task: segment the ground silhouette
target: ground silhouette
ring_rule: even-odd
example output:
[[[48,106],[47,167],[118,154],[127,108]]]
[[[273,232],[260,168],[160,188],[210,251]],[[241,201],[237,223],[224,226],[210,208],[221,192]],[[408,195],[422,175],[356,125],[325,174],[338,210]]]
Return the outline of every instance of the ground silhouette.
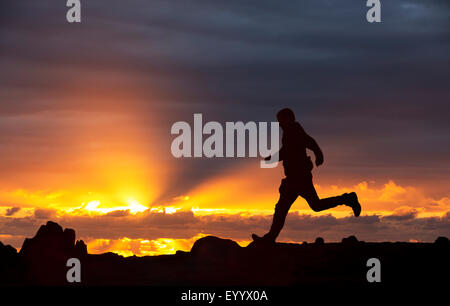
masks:
[[[46,225],[42,225],[34,237],[25,241],[20,251],[0,243],[0,285],[57,285],[74,286],[66,281],[66,260],[74,256],[80,259],[82,267],[82,283],[75,286],[120,285],[181,286],[282,286],[315,285],[343,286],[356,285],[369,286],[366,277],[367,270],[366,263],[369,258],[378,258],[382,264],[382,285],[395,287],[401,284],[440,283],[449,276],[450,241],[445,237],[440,237],[433,243],[418,243],[396,242],[374,243],[360,241],[354,236],[344,238],[341,243],[325,243],[321,237],[313,243],[291,244],[287,243],[265,244],[253,242],[245,248],[233,241],[212,236],[203,237],[195,242],[190,252],[179,251],[173,255],[168,255],[137,257],[123,257],[113,253],[97,254],[88,254],[84,242],[75,240],[75,231],[63,228],[50,220]]]

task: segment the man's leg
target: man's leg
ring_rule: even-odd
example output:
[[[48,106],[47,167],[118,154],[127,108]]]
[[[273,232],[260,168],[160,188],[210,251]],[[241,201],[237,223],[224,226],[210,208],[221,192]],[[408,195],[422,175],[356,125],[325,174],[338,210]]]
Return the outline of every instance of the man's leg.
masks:
[[[349,194],[345,193],[339,196],[330,197],[321,199],[318,196],[314,186],[312,180],[307,182],[302,186],[302,190],[300,194],[307,201],[309,205],[313,210],[317,212],[333,208],[339,205],[346,205],[352,208],[355,216],[359,216],[361,209],[360,205],[357,198],[356,193],[353,192]]]
[[[286,217],[292,204],[293,204],[297,197],[297,195],[293,193],[289,193],[281,192],[279,200],[275,207],[275,210],[271,227],[269,232],[263,236],[265,240],[266,239],[269,241],[275,241],[284,225]]]

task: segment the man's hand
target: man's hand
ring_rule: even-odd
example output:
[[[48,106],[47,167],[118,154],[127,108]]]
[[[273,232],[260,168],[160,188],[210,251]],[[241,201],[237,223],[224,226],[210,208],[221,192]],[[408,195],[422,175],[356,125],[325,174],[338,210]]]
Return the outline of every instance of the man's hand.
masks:
[[[315,159],[315,163],[317,167],[323,164],[324,160],[323,155],[321,154],[317,154]]]

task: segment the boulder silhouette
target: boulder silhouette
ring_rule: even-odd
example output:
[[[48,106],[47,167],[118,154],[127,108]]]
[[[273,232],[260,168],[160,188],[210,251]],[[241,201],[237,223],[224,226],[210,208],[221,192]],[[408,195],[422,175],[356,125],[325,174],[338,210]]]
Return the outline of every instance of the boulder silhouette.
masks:
[[[20,269],[22,265],[18,254],[16,249],[9,245],[5,245],[0,241],[0,284],[15,284],[20,283],[22,275]]]
[[[26,238],[20,251],[20,253],[24,258],[39,257],[43,257],[43,255],[54,257],[80,256],[84,256],[87,254],[87,250],[86,246],[82,240],[75,242],[75,230],[67,228],[65,230],[58,224],[49,220],[46,225],[41,226],[36,234],[33,238]]]
[[[49,220],[46,225],[41,226],[33,238],[26,238],[21,249],[19,254],[22,256],[26,263],[28,272],[27,275],[27,281],[31,283],[54,284],[63,284],[67,281],[65,277],[66,263],[69,258],[76,258],[81,259],[87,255],[87,248],[85,244],[82,240],[75,242],[75,230],[66,228],[65,230],[58,224]]]
[[[237,253],[241,248],[235,241],[228,239],[224,239],[213,236],[206,236],[196,241],[192,247],[190,252],[193,256],[197,257],[206,258],[221,258],[231,256]]]
[[[358,245],[359,241],[358,240],[355,236],[352,235],[346,238],[343,238],[341,243],[346,246],[353,246]]]
[[[315,240],[315,244],[318,245],[323,245],[324,243],[324,239],[321,237],[317,237]]]
[[[4,259],[9,257],[13,257],[17,255],[17,250],[10,245],[4,245],[0,240],[0,258]]]
[[[84,242],[83,240],[77,240],[74,247],[74,250],[77,255],[78,253],[80,257],[87,255],[87,246]]]
[[[447,237],[441,236],[437,238],[434,243],[435,243],[435,245],[442,247],[449,247],[450,245],[450,241]]]

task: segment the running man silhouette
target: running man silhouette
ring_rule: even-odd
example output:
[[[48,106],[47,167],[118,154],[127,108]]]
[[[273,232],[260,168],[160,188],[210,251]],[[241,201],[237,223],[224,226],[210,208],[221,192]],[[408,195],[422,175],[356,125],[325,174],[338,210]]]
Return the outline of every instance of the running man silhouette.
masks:
[[[325,210],[341,205],[346,205],[352,208],[353,212],[357,218],[362,210],[355,192],[347,193],[338,196],[321,199],[318,196],[312,181],[312,174],[313,164],[310,157],[306,153],[307,148],[314,152],[316,166],[323,164],[323,153],[315,140],[305,132],[301,125],[295,119],[294,112],[288,108],[284,108],[277,113],[277,119],[283,132],[282,141],[282,146],[279,152],[279,161],[283,161],[284,172],[286,177],[283,179],[279,188],[280,197],[276,205],[272,224],[269,232],[262,237],[252,233],[253,241],[275,242],[276,239],[284,225],[285,220],[291,206],[299,195],[305,199],[313,210],[317,212]],[[266,161],[270,160],[270,156],[265,158]]]

